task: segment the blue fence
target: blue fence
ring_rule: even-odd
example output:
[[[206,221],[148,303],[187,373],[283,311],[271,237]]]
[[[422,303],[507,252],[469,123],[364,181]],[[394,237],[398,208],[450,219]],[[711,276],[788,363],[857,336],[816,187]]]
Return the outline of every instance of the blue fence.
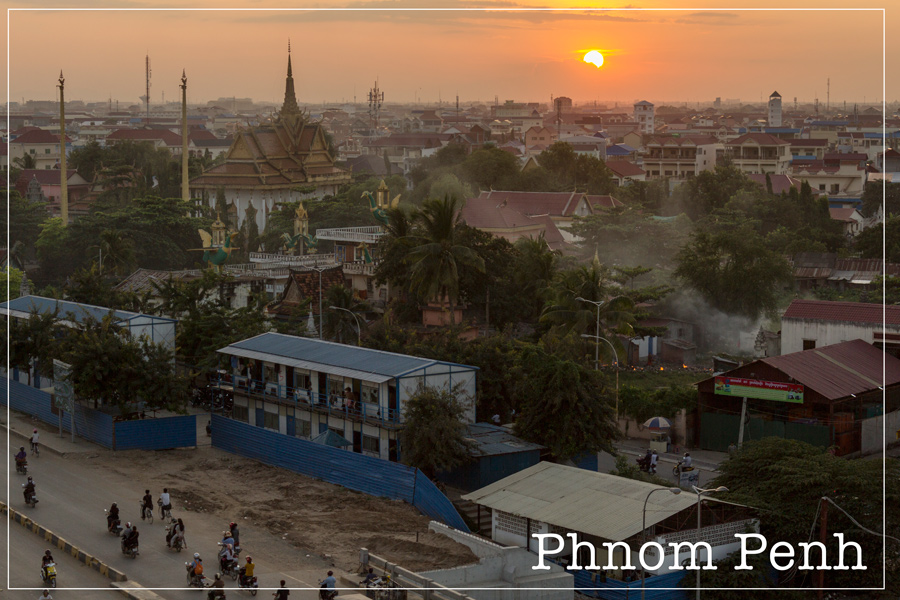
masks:
[[[59,427],[59,416],[53,414],[51,397],[49,393],[16,381],[7,380],[9,387],[9,395],[7,399],[6,385],[0,385],[0,404],[8,405],[13,409],[29,414],[54,427]],[[106,448],[113,448],[114,443],[113,430],[113,418],[109,415],[76,404],[75,409],[75,424],[76,434]],[[69,413],[60,410],[62,417],[62,430],[71,432],[71,419]]]
[[[137,449],[156,450],[197,446],[197,428],[195,415],[180,416],[115,422],[115,450]]]
[[[605,582],[592,580],[591,571],[579,570],[581,571],[570,571],[574,576],[574,586],[581,594],[604,600],[621,600],[636,599],[641,597],[641,581],[625,582],[609,579]],[[644,582],[644,599],[649,600],[689,600],[690,596],[688,591],[674,588],[679,588],[682,580],[685,576],[685,572],[673,572],[665,574],[646,578]],[[673,588],[668,590],[660,588]]]
[[[371,495],[406,501],[428,516],[465,532],[470,531],[450,500],[426,477],[414,468],[289,436],[217,415],[212,415],[212,445],[227,451]]]
[[[76,404],[75,409],[75,423],[76,435],[107,448],[116,450],[137,449],[152,450],[196,446],[196,419],[195,415],[114,422],[111,415]],[[33,416],[54,427],[59,427],[59,417],[53,412],[51,395],[27,384],[8,379],[9,395],[7,400],[6,387],[0,380],[0,404],[9,406],[13,409]],[[69,413],[60,410],[63,431],[71,431]]]

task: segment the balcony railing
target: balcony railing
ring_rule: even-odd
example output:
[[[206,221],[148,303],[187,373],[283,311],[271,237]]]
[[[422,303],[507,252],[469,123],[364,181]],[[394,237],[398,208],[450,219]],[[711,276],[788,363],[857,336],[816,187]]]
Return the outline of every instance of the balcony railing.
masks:
[[[363,226],[361,227],[333,228],[316,230],[316,238],[322,240],[329,240],[347,242],[362,242],[371,244],[375,244],[384,233],[383,229],[379,226]]]
[[[365,422],[387,428],[397,428],[401,426],[399,410],[363,401],[350,402],[339,394],[322,394],[303,389],[260,380],[253,380],[242,376],[232,377],[224,376],[215,382],[215,387],[252,398],[260,399],[353,421]]]

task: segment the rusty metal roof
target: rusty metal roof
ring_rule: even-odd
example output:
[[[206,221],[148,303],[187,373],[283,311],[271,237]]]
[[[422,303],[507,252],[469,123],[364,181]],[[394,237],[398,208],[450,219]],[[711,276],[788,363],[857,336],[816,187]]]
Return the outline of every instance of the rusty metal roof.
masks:
[[[900,306],[868,303],[809,300],[793,300],[783,315],[782,319],[796,319],[841,322],[863,323],[900,325]]]
[[[815,349],[798,352],[780,356],[760,359],[760,361],[777,369],[830,400],[836,400],[871,391],[883,387],[900,384],[900,360],[886,354],[878,348],[862,340],[857,339]]]

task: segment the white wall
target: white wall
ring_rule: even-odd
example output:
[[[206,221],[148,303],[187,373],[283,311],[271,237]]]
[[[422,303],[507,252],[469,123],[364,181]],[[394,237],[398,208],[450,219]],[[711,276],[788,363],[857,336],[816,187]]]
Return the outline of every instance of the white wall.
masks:
[[[802,351],[804,339],[816,341],[815,348],[839,343],[856,339],[861,339],[868,343],[874,343],[876,332],[900,333],[900,326],[888,324],[886,328],[880,324],[837,322],[794,319],[782,319],[781,350],[782,355]]]
[[[889,444],[900,440],[900,409],[889,414],[862,420],[861,425],[861,451],[864,455],[870,453],[879,452]]]

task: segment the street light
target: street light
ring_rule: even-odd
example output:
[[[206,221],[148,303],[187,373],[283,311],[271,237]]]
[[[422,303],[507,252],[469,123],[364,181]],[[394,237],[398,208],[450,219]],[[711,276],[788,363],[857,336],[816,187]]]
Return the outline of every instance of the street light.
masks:
[[[697,521],[696,538],[695,542],[697,546],[698,565],[696,581],[696,599],[700,600],[700,580],[701,566],[700,562],[699,549],[701,522],[701,498],[704,494],[720,492],[729,492],[728,488],[724,486],[720,486],[714,489],[701,489],[696,486],[692,486],[693,491],[697,494]],[[712,557],[708,556],[708,561],[711,561]]]
[[[304,268],[317,271],[319,275],[319,303],[318,307],[319,311],[319,339],[322,339],[323,335],[322,328],[323,330],[322,313],[322,275],[323,271],[334,267],[318,267],[318,259],[316,259],[314,266],[304,265]]]
[[[646,509],[649,498],[654,492],[663,491],[663,490],[668,491],[674,495],[678,495],[682,492],[681,488],[675,487],[670,488],[656,488],[650,491],[645,499],[642,514],[642,549],[646,542]],[[644,600],[645,594],[645,571],[642,567],[641,572],[641,599]]]
[[[352,311],[348,309],[340,307],[334,306],[329,306],[328,309],[331,310],[338,310],[346,312],[353,316],[357,326],[358,340],[358,346],[361,346],[361,328],[359,320],[357,315]]]
[[[607,339],[600,336],[600,308],[607,301],[593,301],[580,297],[576,297],[576,301],[586,302],[595,305],[597,308],[596,333],[593,337],[587,334],[582,334],[581,337],[586,338],[595,338],[595,369],[599,371],[599,340],[602,340],[608,344],[614,353],[616,374],[616,401],[615,414],[616,426],[618,429],[618,408],[619,402],[618,387],[618,372],[619,372],[617,351],[612,343]]]

